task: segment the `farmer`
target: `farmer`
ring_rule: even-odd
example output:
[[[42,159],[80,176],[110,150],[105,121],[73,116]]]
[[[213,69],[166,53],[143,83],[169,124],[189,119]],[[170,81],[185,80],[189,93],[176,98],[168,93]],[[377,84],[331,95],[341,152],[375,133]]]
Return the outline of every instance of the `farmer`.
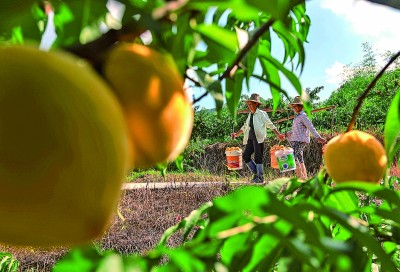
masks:
[[[299,96],[296,96],[293,101],[288,106],[292,108],[295,113],[292,125],[292,130],[281,135],[289,140],[294,151],[294,155],[296,163],[296,174],[298,178],[305,180],[307,179],[307,171],[304,163],[303,152],[306,145],[310,143],[310,131],[319,143],[325,144],[327,141],[319,135],[312,123],[309,119],[306,114],[303,110],[303,102]]]
[[[263,176],[263,160],[264,143],[266,136],[266,128],[271,129],[276,134],[278,138],[283,140],[284,136],[278,132],[276,128],[269,118],[267,113],[258,109],[261,104],[259,94],[253,93],[246,102],[250,112],[245,123],[238,132],[231,134],[231,137],[235,138],[244,133],[243,144],[246,146],[243,154],[243,159],[247,166],[254,173],[252,182],[261,183],[264,181]],[[254,161],[250,158],[254,152]]]

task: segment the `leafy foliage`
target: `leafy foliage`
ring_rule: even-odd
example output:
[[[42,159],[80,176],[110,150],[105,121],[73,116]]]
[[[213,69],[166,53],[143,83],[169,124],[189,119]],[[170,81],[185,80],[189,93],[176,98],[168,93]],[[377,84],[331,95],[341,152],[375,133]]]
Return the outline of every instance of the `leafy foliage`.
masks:
[[[317,176],[303,183],[296,180],[279,179],[264,187],[251,186],[238,189],[226,197],[218,198],[194,211],[186,218],[166,231],[158,246],[144,256],[123,256],[112,251],[101,252],[90,248],[80,248],[73,250],[54,267],[54,271],[132,270],[147,271],[224,271],[228,270],[253,271],[369,271],[376,265],[383,271],[396,271],[400,266],[398,249],[400,224],[399,212],[400,194],[391,189],[393,179],[386,180],[386,186],[355,183],[333,186],[323,170]],[[62,48],[90,61],[101,74],[103,54],[119,41],[132,41],[142,43],[172,55],[182,75],[188,79],[190,86],[214,97],[218,114],[223,117],[234,116],[240,106],[243,86],[249,86],[250,79],[257,79],[268,84],[272,97],[270,105],[275,111],[281,106],[287,93],[281,87],[282,76],[288,80],[300,95],[302,88],[301,83],[295,71],[303,69],[305,54],[303,45],[306,41],[311,21],[307,15],[305,1],[270,0],[224,1],[195,0],[189,1],[133,1],[129,0],[111,1],[114,5],[123,7],[121,17],[113,16],[107,7],[109,1],[6,1],[0,3],[0,40],[5,43],[40,42],[50,13],[54,12],[54,22],[57,35],[53,48]],[[398,83],[398,69],[390,72],[376,86],[371,96],[365,100],[365,112],[361,112],[357,127],[364,128],[372,123],[385,124],[385,147],[391,161],[399,149],[399,94],[390,103],[380,97],[394,97]],[[371,80],[371,75],[360,72],[343,85],[326,103],[337,105],[336,119],[344,127],[349,120],[354,100]],[[173,233],[180,233],[186,240],[180,247],[168,248],[166,242]],[[281,42],[286,50],[282,62],[270,53],[274,42]],[[230,123],[221,121],[216,137],[223,137],[237,119],[232,118]],[[194,131],[195,136],[203,131],[202,125],[207,123],[208,113],[202,111],[197,120],[200,131]],[[14,270],[18,265],[8,253],[1,255],[1,265],[8,262]],[[397,7],[392,1],[371,1]],[[373,64],[373,59],[368,53],[366,65]],[[222,108],[226,98],[227,109]],[[275,33],[279,40],[271,39]],[[388,108],[386,119],[382,119]],[[329,126],[321,121],[321,125]]]
[[[315,270],[320,271],[370,271],[372,266],[379,266],[381,271],[396,271],[400,264],[396,251],[398,239],[397,234],[400,229],[398,214],[400,203],[400,194],[379,185],[367,185],[357,182],[331,187],[323,171],[304,184],[295,180],[279,179],[263,188],[251,186],[239,188],[229,195],[216,199],[194,211],[179,223],[166,231],[158,246],[144,256],[130,256],[122,257],[114,254],[114,260],[126,270],[140,267],[141,271],[149,271],[155,269],[159,271],[221,271],[220,269],[231,271],[303,271]],[[73,251],[63,260],[59,262],[58,267],[70,267],[89,261],[89,257],[81,259],[74,258],[80,250]],[[181,246],[171,249],[166,246],[168,238],[177,232],[186,240]],[[95,259],[108,259],[113,253],[107,252],[103,254],[96,254]],[[287,185],[281,190],[283,184]]]
[[[280,92],[285,93],[281,88],[281,75],[287,78],[300,94],[301,85],[293,69],[289,70],[284,64],[288,61],[301,70],[304,64],[304,47],[311,21],[307,15],[305,1],[269,1],[267,6],[263,1],[226,1],[222,2],[194,0],[171,5],[166,1],[130,1],[126,0],[114,1],[72,1],[51,1],[38,4],[34,1],[25,3],[6,1],[2,10],[12,10],[0,18],[1,31],[4,40],[13,41],[16,37],[11,33],[19,26],[20,43],[25,39],[38,41],[44,30],[46,19],[50,9],[54,11],[54,22],[57,35],[53,48],[63,48],[83,57],[101,66],[101,53],[107,50],[117,40],[133,40],[170,53],[174,58],[182,75],[186,75],[188,67],[195,74],[192,88],[200,88],[211,94],[215,99],[218,112],[222,107],[225,96],[232,114],[236,112],[243,85],[248,85],[251,78],[256,78],[270,85],[275,107],[280,100]],[[273,31],[284,44],[285,54],[283,62],[278,61],[271,53],[271,44],[276,42],[270,36]],[[118,16],[113,17],[106,4],[121,8]],[[22,16],[30,19],[29,24],[22,21],[8,21],[10,16],[18,20]],[[261,64],[261,74],[256,74],[255,66]],[[33,3],[39,7],[34,10],[31,9]],[[142,34],[146,32],[147,40]]]
[[[0,252],[0,271],[5,272],[17,272],[20,265],[19,261],[14,258],[11,254],[4,252]]]

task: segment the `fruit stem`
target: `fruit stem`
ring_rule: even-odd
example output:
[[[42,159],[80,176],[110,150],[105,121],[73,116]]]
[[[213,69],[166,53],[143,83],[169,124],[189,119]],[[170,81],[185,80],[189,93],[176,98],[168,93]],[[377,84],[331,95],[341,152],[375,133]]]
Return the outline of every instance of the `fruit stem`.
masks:
[[[97,39],[90,42],[86,44],[82,44],[74,45],[65,49],[70,52],[78,56],[87,60],[100,72],[103,60],[104,54],[106,52],[115,45],[118,41],[132,41],[142,33],[146,30],[136,23],[125,24],[121,29],[115,30],[116,29],[111,29],[107,32]]]
[[[386,70],[400,55],[400,51],[391,57],[389,61],[380,71],[370,83],[368,86],[358,99],[358,102],[353,111],[352,118],[348,125],[346,132],[348,132],[353,129],[359,110],[363,102],[370,90],[374,87],[376,83]]]

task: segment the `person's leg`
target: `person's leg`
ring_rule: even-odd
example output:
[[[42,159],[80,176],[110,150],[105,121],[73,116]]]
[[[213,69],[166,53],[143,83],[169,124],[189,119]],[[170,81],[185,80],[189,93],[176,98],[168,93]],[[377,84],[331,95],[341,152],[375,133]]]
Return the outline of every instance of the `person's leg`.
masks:
[[[308,177],[307,172],[304,161],[303,163],[300,163],[300,165],[302,169],[302,175],[304,180],[306,180]]]
[[[264,182],[264,178],[263,176],[264,172],[263,165],[263,159],[262,161],[264,148],[264,143],[256,143],[254,146],[254,153],[255,153],[254,157],[256,165],[257,170],[258,180],[254,182],[258,182],[260,183]]]
[[[303,153],[304,148],[306,143],[293,141],[295,142],[291,142],[293,150],[294,150],[294,154],[296,165],[296,171],[295,169],[296,175],[297,177],[304,180],[307,179],[307,174],[304,162]]]
[[[251,159],[251,155],[252,155],[254,151],[254,147],[253,142],[249,139],[245,147],[245,149],[242,156],[244,161],[249,169],[252,171],[253,175],[253,179],[257,178],[257,170],[255,162]]]

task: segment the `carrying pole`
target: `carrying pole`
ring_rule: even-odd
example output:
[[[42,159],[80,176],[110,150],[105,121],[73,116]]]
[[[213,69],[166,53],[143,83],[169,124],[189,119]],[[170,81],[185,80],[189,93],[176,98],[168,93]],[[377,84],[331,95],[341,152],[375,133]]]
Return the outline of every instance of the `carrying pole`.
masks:
[[[324,110],[333,109],[336,107],[334,106],[327,106],[329,107],[325,107],[317,109],[311,110],[311,113],[318,112]],[[289,120],[294,118],[296,116],[292,115],[294,116],[288,116],[290,117],[280,119],[274,122],[277,123],[278,123]]]

